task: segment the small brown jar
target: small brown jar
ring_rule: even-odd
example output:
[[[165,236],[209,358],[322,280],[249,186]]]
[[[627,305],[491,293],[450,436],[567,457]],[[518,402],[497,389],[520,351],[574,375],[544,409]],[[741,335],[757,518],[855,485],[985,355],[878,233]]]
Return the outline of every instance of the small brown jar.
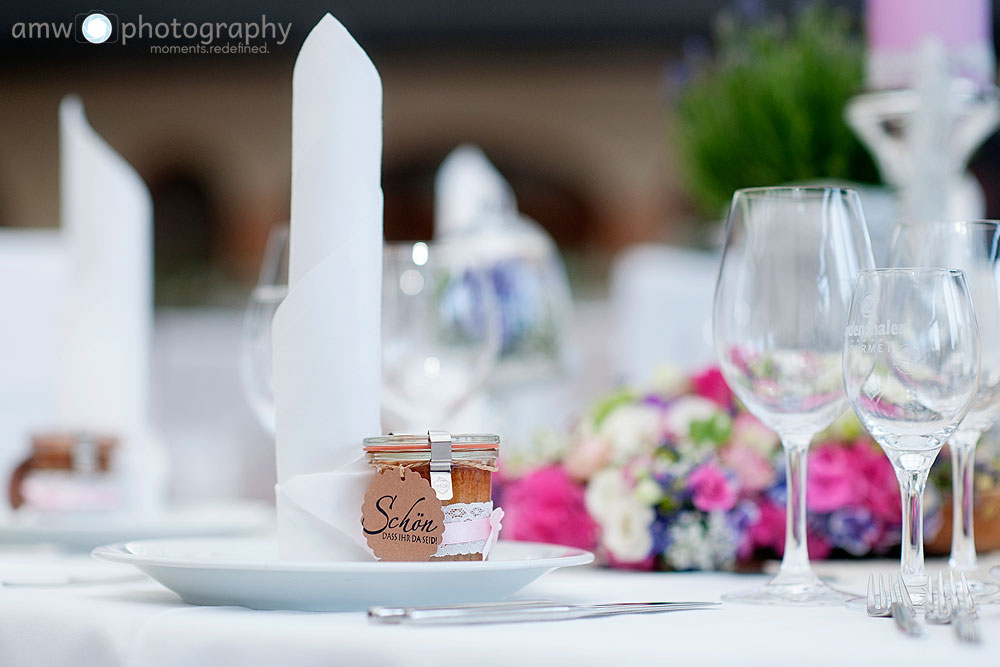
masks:
[[[118,441],[112,436],[97,436],[85,433],[50,433],[32,436],[31,455],[13,470],[9,483],[9,500],[12,508],[17,509],[24,504],[24,482],[30,474],[43,471],[62,471],[73,474],[87,475],[108,473],[111,467],[112,453]]]
[[[441,500],[445,514],[445,527],[459,516],[487,517],[492,508],[492,474],[496,469],[500,440],[498,436],[490,434],[449,434],[432,430],[428,435],[399,434],[364,439],[364,448],[370,465],[377,470],[402,466],[414,471],[429,482]],[[431,560],[446,561],[482,561],[482,550],[469,553],[453,553],[432,556]],[[450,459],[445,472],[440,460],[434,457],[438,447],[447,438],[450,442]],[[449,550],[449,545],[443,545],[438,551]]]

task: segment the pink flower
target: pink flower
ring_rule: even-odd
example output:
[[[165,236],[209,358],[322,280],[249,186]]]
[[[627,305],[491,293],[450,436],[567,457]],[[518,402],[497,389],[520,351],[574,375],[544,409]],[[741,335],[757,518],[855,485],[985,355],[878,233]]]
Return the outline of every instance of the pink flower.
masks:
[[[755,548],[771,549],[776,553],[782,553],[784,545],[786,513],[784,509],[767,500],[762,500],[758,506],[759,512],[759,519],[750,527],[750,535]]]
[[[750,538],[754,547],[773,550],[777,555],[783,555],[785,542],[785,535],[786,515],[785,508],[778,506],[768,500],[762,500],[758,507],[759,511],[759,519],[750,527]],[[832,550],[831,544],[807,531],[807,547],[811,558],[819,560],[828,557]]]
[[[819,560],[826,559],[830,554],[833,548],[830,542],[820,537],[815,535],[807,530],[807,545],[809,556],[811,560]]]
[[[577,442],[568,453],[564,461],[564,467],[569,474],[576,479],[583,481],[587,480],[610,463],[611,457],[611,449],[609,444],[606,440],[596,437],[588,437]]]
[[[844,447],[834,442],[817,446],[809,458],[807,488],[807,507],[810,511],[829,512],[859,500],[856,487],[857,472],[852,465],[852,457]]]
[[[854,472],[856,487],[856,504],[862,505],[871,511],[874,516],[883,521],[897,525],[900,520],[900,499],[898,483],[890,461],[881,450],[864,439],[858,439],[848,450]]]
[[[735,444],[750,447],[764,455],[769,455],[779,447],[780,441],[777,435],[750,413],[740,413],[733,421],[731,441]]]
[[[733,399],[733,395],[720,370],[716,367],[712,367],[691,378],[691,385],[694,393],[710,400],[727,409],[731,407]]]
[[[621,569],[639,571],[653,571],[656,566],[656,556],[652,554],[642,560],[633,562],[626,562],[618,560],[608,551],[604,556],[608,566],[615,569]]]
[[[722,451],[720,457],[725,466],[733,471],[741,488],[744,493],[752,493],[764,490],[772,485],[775,480],[775,471],[771,462],[757,451],[749,447],[738,445],[733,445]]]
[[[735,505],[737,494],[726,475],[713,463],[706,463],[695,469],[688,477],[687,482],[694,492],[693,497],[693,502],[696,508],[703,511],[722,510],[729,510]]]
[[[584,487],[574,482],[563,468],[558,466],[549,466],[535,471],[513,482],[504,490],[503,499],[505,537],[515,540],[554,543],[588,549],[596,547],[598,527],[587,511],[584,502]]]

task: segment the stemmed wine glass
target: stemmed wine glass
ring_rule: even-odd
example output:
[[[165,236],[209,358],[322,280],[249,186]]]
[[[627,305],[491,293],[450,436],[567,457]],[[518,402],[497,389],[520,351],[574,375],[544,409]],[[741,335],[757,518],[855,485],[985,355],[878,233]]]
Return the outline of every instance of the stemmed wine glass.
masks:
[[[787,492],[786,535],[784,554],[778,576],[759,589],[725,596],[728,600],[764,604],[840,604],[854,596],[832,589],[819,580],[810,567],[806,542],[806,471],[808,446],[815,435],[826,427],[846,408],[841,372],[842,332],[858,270],[874,267],[868,234],[858,195],[852,190],[819,186],[739,189],[734,195],[728,219],[725,247],[716,289],[713,320],[716,351],[726,381],[748,410],[781,436],[786,458]]]
[[[901,576],[917,604],[923,601],[926,591],[923,544],[923,494],[930,467],[941,448],[965,417],[977,393],[980,359],[979,332],[964,271],[938,268],[895,268],[863,271],[859,275],[844,336],[843,359],[844,384],[849,401],[867,430],[887,454],[899,480],[902,498],[902,529]]]
[[[382,347],[382,404],[389,413],[387,421],[412,432],[422,432],[430,428],[454,429],[454,418],[483,385],[499,355],[501,334],[496,294],[488,272],[457,244],[416,242],[386,245],[383,258]]]
[[[252,293],[244,314],[240,348],[240,374],[245,395],[261,425],[274,437],[275,431],[275,409],[272,379],[272,349],[271,326],[274,314],[288,292],[288,256],[289,228],[287,224],[274,226],[270,233],[257,283]]]
[[[997,340],[1000,336],[1000,221],[970,221],[966,222],[904,223],[897,226],[893,236],[889,258],[890,266],[935,266],[961,269],[965,272],[978,324],[981,340]],[[973,525],[973,499],[975,459],[975,448],[983,432],[991,428],[1000,416],[1000,346],[983,344],[981,351],[981,366],[979,388],[969,411],[949,440],[952,463],[952,490],[953,513],[951,554],[949,565],[966,573],[973,593],[980,596],[993,594],[1000,588],[978,570]]]

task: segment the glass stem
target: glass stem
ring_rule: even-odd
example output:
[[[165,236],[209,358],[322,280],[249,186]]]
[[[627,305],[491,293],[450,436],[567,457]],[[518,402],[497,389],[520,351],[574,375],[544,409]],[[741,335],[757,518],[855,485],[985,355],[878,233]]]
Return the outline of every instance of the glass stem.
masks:
[[[898,469],[897,474],[900,485],[902,500],[902,533],[903,541],[901,551],[901,577],[909,588],[922,588],[926,583],[924,563],[923,524],[923,495],[928,475],[928,467],[918,469]]]
[[[973,431],[956,431],[950,442],[952,462],[952,496],[953,508],[952,541],[949,567],[965,570],[975,570],[977,566],[973,521],[974,504],[973,497],[975,457],[975,448],[980,434]]]
[[[807,456],[809,442],[808,438],[787,439],[782,440],[786,465],[786,535],[784,551],[778,578],[789,577],[813,576],[810,566],[807,544],[806,507]]]

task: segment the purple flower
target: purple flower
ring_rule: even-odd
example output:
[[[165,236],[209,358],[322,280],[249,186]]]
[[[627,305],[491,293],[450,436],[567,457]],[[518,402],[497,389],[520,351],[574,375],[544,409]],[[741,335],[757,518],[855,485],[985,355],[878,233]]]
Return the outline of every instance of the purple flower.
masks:
[[[754,503],[748,500],[743,500],[727,514],[727,519],[737,537],[737,557],[742,560],[746,560],[753,556],[754,546],[751,529],[760,519],[760,510]]]
[[[658,554],[664,554],[671,545],[671,538],[669,529],[672,522],[668,517],[659,513],[650,527],[653,543],[653,553]]]
[[[882,533],[881,522],[865,507],[845,507],[837,510],[830,514],[827,526],[833,544],[855,556],[860,556],[868,553],[877,542]]]
[[[642,398],[640,402],[643,404],[661,408],[665,408],[669,406],[672,401],[656,394],[648,394]]]

